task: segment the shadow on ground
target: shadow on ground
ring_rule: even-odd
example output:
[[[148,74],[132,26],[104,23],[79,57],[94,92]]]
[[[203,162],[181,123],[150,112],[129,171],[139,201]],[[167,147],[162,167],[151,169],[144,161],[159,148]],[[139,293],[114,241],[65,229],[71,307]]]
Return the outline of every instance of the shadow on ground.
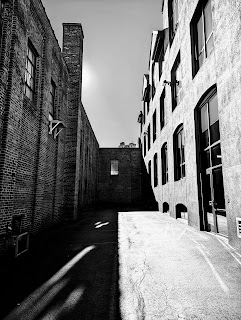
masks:
[[[16,260],[0,263],[1,298],[0,319],[7,319],[26,320],[39,319],[56,319],[60,320],[69,319],[121,319],[119,304],[118,269],[118,214],[117,210],[106,209],[93,212],[85,215],[85,218],[79,221],[64,224],[41,234],[31,244],[29,252]]]

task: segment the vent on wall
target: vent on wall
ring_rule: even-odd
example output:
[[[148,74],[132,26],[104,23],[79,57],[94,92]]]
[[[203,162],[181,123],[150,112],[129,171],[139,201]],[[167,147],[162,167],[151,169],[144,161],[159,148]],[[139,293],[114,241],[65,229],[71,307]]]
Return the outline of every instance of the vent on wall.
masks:
[[[237,230],[237,237],[240,238],[241,238],[241,218],[236,217],[238,218],[236,218]]]

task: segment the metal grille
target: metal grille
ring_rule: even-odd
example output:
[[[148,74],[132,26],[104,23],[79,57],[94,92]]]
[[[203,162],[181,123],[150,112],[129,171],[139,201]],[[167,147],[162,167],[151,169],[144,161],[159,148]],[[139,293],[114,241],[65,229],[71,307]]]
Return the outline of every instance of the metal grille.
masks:
[[[241,218],[236,218],[237,228],[237,234],[238,238],[241,238]]]

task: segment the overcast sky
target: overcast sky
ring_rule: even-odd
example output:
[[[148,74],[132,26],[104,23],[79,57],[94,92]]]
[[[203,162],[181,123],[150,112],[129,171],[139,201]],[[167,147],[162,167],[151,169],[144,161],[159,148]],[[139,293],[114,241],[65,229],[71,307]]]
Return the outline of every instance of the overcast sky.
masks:
[[[120,142],[137,142],[139,134],[139,126],[137,119],[142,106],[141,97],[143,74],[148,72],[148,63],[152,30],[160,30],[162,25],[161,12],[161,0],[45,0],[41,0],[44,6],[60,45],[62,49],[62,22],[74,22],[82,24],[84,35],[84,60],[82,101],[98,141],[101,147],[118,147]]]

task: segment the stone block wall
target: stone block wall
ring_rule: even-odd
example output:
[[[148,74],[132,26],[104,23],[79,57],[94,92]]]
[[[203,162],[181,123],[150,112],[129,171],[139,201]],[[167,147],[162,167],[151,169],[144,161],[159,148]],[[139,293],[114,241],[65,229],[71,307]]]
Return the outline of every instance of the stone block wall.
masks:
[[[198,228],[202,228],[201,203],[199,184],[199,175],[196,133],[195,110],[199,102],[208,90],[213,87],[217,87],[217,92],[222,155],[225,199],[228,227],[228,235],[230,244],[241,250],[241,240],[237,235],[236,218],[241,216],[240,187],[240,169],[241,161],[240,152],[241,148],[240,139],[240,108],[239,103],[240,89],[240,70],[241,66],[240,51],[241,5],[239,1],[227,1],[211,0],[211,7],[213,22],[213,28],[214,48],[194,77],[192,70],[192,55],[190,29],[190,24],[199,1],[178,1],[179,5],[178,11],[179,15],[175,36],[172,43],[168,45],[164,58],[161,78],[156,82],[156,92],[150,104],[150,111],[146,116],[146,120],[141,137],[142,144],[144,139],[144,134],[150,124],[152,133],[152,116],[156,109],[158,119],[160,119],[160,97],[165,89],[165,107],[166,123],[162,130],[157,120],[157,140],[151,143],[151,148],[144,159],[147,167],[150,160],[153,166],[153,157],[156,152],[158,156],[158,163],[159,181],[161,181],[161,146],[167,141],[168,153],[168,168],[169,182],[163,186],[160,182],[156,187],[152,184],[156,199],[159,204],[159,210],[163,209],[163,203],[168,203],[171,216],[176,217],[176,205],[182,203],[187,207],[189,224]],[[185,143],[186,177],[178,181],[174,180],[173,134],[180,123],[183,123]],[[164,85],[164,80],[170,81],[173,65],[178,54],[180,54],[182,80],[181,78],[182,89],[181,102],[173,112],[172,108],[171,86]],[[163,29],[168,28],[168,0],[164,0],[163,9]]]

